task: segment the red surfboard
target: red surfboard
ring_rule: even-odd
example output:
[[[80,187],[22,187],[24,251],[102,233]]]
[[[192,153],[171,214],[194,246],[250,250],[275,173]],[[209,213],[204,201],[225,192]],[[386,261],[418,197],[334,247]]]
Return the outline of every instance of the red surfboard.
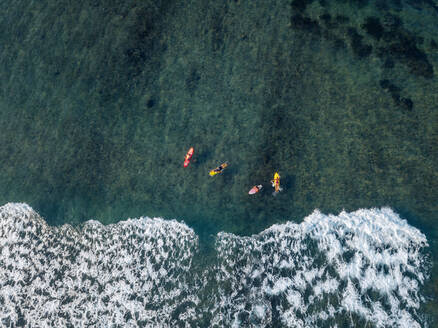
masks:
[[[191,157],[192,157],[194,152],[194,148],[192,146],[188,151],[185,157],[184,166],[185,167],[187,167],[189,165]]]

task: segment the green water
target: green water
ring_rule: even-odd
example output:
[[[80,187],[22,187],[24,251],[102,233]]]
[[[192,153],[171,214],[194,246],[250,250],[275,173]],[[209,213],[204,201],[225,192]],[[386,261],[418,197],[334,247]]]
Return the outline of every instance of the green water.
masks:
[[[317,208],[326,213],[389,205],[404,218],[427,234],[435,260],[438,253],[438,85],[437,81],[438,59],[438,6],[432,1],[411,2],[407,1],[281,1],[277,3],[245,1],[35,1],[25,0],[0,3],[0,203],[19,201],[28,203],[52,224],[78,223],[95,218],[105,223],[145,215],[182,219],[206,238],[222,230],[243,234],[255,233],[275,223],[287,220],[299,221]],[[269,183],[275,171],[280,173],[284,190],[274,198]],[[220,176],[208,177],[208,171],[226,160],[230,165]],[[196,150],[189,168],[182,168],[185,153],[192,145]],[[252,197],[246,193],[255,184],[264,184],[264,191]],[[429,295],[438,295],[438,274],[434,272]],[[428,311],[433,311],[434,303],[427,303]]]

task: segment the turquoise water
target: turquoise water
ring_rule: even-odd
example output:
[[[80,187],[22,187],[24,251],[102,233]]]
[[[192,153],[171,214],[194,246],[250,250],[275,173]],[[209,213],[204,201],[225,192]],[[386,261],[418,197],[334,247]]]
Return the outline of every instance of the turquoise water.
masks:
[[[438,58],[438,5],[433,1],[289,1],[258,3],[247,1],[212,2],[188,1],[181,3],[164,2],[28,1],[1,4],[0,65],[0,203],[26,202],[51,225],[79,224],[91,219],[107,224],[134,217],[161,217],[185,222],[199,236],[201,248],[216,250],[217,233],[222,231],[245,236],[258,233],[277,223],[300,222],[316,209],[327,214],[388,206],[427,236],[431,264],[435,263],[438,252],[437,198],[438,102],[437,66]],[[425,281],[421,313],[436,316],[437,272],[432,269],[431,278]],[[284,190],[274,198],[269,182],[276,170],[280,173]],[[231,164],[220,176],[208,177],[208,171],[226,160]],[[196,152],[189,167],[182,168],[184,155],[192,145]],[[264,189],[252,198],[247,191],[255,184],[264,184]],[[414,321],[421,325],[426,321],[416,316]]]

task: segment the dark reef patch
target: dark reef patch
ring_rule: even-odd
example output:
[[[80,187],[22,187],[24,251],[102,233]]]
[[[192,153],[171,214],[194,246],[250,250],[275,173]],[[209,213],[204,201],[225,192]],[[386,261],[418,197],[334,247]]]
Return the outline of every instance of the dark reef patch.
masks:
[[[394,66],[394,61],[390,58],[388,56],[388,59],[387,57],[383,63],[383,68],[387,69],[391,69],[394,68],[395,64]]]
[[[152,108],[155,104],[155,100],[151,98],[151,99],[148,100],[147,105],[148,108]]]
[[[407,4],[413,8],[419,11],[423,11],[423,10],[425,6],[429,6],[435,10],[438,14],[438,6],[434,0],[407,0]]]
[[[368,0],[337,0],[337,2],[345,3],[347,2],[359,8],[362,8],[368,5]]]
[[[389,8],[388,4],[386,0],[377,0],[375,6],[376,4],[376,8],[381,11],[387,11]]]
[[[401,19],[397,16],[390,14],[386,14],[383,16],[382,25],[386,32],[395,32],[403,26]],[[385,32],[385,36],[387,37],[391,36],[386,33]],[[385,39],[385,41],[390,41],[390,39]]]
[[[350,38],[350,43],[354,54],[360,58],[364,58],[369,56],[371,54],[372,50],[372,46],[367,44],[362,43],[363,37],[363,36],[358,33],[357,32],[354,28],[349,28],[348,30],[348,34]]]
[[[400,96],[401,89],[386,79],[379,81],[381,88],[390,93],[391,96],[396,106],[397,106],[403,109],[411,111],[413,108],[413,101],[409,98],[404,98]]]
[[[383,27],[380,23],[379,19],[375,17],[368,17],[366,20],[365,24],[362,25],[362,28],[370,35],[377,40],[380,40],[383,35],[384,31]]]
[[[317,18],[312,18],[304,13],[307,7],[312,1],[300,0],[294,0],[291,4],[292,9],[291,24],[292,28],[314,34],[329,40],[335,40],[335,48],[338,49],[342,46],[338,40],[343,39],[346,34],[353,53],[359,58],[365,58],[371,55],[375,48],[377,56],[384,60],[383,67],[386,69],[391,69],[395,67],[395,61],[398,61],[408,68],[410,73],[414,75],[429,78],[433,77],[434,73],[433,67],[429,61],[426,54],[419,46],[424,43],[424,39],[420,37],[416,37],[410,32],[403,27],[403,22],[398,16],[388,13],[384,14],[382,18],[371,16],[367,17],[361,26],[366,34],[365,36],[359,33],[354,27],[341,26],[349,22],[349,17],[341,15],[333,16],[330,12],[326,10]],[[361,7],[369,3],[368,1],[355,1],[351,4]],[[436,47],[436,43],[433,39],[430,45]],[[300,12],[298,15],[296,11]]]
[[[303,12],[304,12],[307,6],[313,2],[313,0],[293,0],[291,4],[292,9],[296,11]]]
[[[336,22],[340,24],[345,24],[349,22],[349,17],[342,15],[337,15],[335,18]]]
[[[390,93],[392,97],[395,101],[400,99],[400,93],[401,89],[395,85],[390,82],[390,81],[386,79],[379,81],[381,88]]]
[[[392,5],[398,7],[400,10],[402,7],[402,5],[401,0],[390,0],[391,4]]]
[[[410,111],[411,110],[413,109],[413,101],[409,98],[402,98],[401,101],[400,105],[404,108]]]
[[[345,43],[342,39],[338,38],[336,38],[335,40],[334,38],[334,43],[333,45],[336,50],[345,49],[347,47]]]
[[[394,35],[394,42],[390,43],[388,47],[384,49],[384,53],[388,51],[394,57],[398,59],[410,69],[410,73],[418,76],[422,76],[426,78],[432,78],[434,73],[433,67],[428,60],[427,55],[421,50],[416,46],[416,42],[414,37],[406,34],[399,33]]]
[[[392,60],[396,60],[408,67],[411,74],[427,78],[431,78],[434,74],[433,67],[430,63],[425,52],[418,48],[417,44],[421,45],[424,41],[422,37],[417,37],[403,27],[403,23],[399,17],[391,14],[384,15],[382,23],[375,17],[368,17],[361,27],[378,42],[378,46],[377,55],[382,58],[386,58],[390,53]]]
[[[319,22],[308,17],[301,15],[298,14],[291,17],[291,26],[294,28],[308,32],[320,36],[321,34],[321,28]]]
[[[129,68],[127,71],[129,78],[134,78],[140,75],[143,71],[146,65],[146,63],[151,62],[156,55],[156,53],[164,50],[163,46],[158,43],[159,36],[162,32],[156,17],[156,13],[146,8],[143,8],[138,11],[129,32],[130,39],[128,40],[126,48],[123,55],[123,62],[126,63]],[[113,61],[116,61],[115,57]]]
[[[197,70],[196,69],[192,69],[189,75],[186,79],[185,83],[186,87],[186,89],[190,94],[192,97],[198,86],[200,78],[201,78]]]
[[[291,21],[291,28],[310,33],[328,40],[334,40],[334,48],[338,49],[342,47],[340,40],[347,38],[355,56],[362,59],[370,56],[375,51],[376,55],[382,59],[383,68],[387,70],[395,68],[395,63],[399,62],[408,68],[409,72],[416,76],[421,76],[427,78],[432,78],[434,74],[434,70],[426,54],[421,48],[424,43],[424,38],[415,35],[411,32],[404,28],[402,20],[396,15],[386,12],[380,17],[368,16],[360,26],[366,34],[362,35],[355,27],[346,25],[350,20],[348,16],[340,15],[334,16],[329,10],[325,10],[316,18],[310,16],[305,13],[307,6],[313,1],[300,0],[296,0],[291,3],[292,10]],[[360,7],[366,5],[369,1],[354,1],[350,4]],[[436,41],[432,39],[430,42],[431,47],[438,48]]]
[[[338,27],[339,23],[337,20],[331,18],[333,17],[328,13],[327,12],[325,13],[318,18],[324,23],[324,24],[327,28],[328,29],[333,29]]]
[[[401,89],[391,83],[389,80],[385,79],[383,81],[382,79],[379,83],[382,89],[389,91],[391,93],[399,93]]]
[[[325,22],[326,24],[330,23],[331,19],[331,15],[330,14],[326,12],[327,13],[322,14],[319,18]]]

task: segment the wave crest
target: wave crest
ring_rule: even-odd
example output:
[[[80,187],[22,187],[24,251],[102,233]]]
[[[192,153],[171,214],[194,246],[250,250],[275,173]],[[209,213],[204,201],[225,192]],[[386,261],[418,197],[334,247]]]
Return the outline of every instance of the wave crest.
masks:
[[[338,216],[321,214],[317,210],[300,224],[290,222],[272,227],[253,237],[240,237],[221,232],[218,237],[219,267],[217,278],[226,289],[220,290],[213,309],[217,323],[238,325],[279,323],[292,327],[303,327],[336,326],[340,321],[353,327],[359,322],[384,326],[420,327],[422,321],[417,312],[423,299],[419,293],[419,286],[424,283],[426,273],[421,271],[423,267],[427,267],[427,258],[422,255],[423,248],[428,246],[425,236],[418,230],[410,226],[389,208],[356,211],[352,213],[341,212]],[[263,313],[262,321],[259,313]]]

